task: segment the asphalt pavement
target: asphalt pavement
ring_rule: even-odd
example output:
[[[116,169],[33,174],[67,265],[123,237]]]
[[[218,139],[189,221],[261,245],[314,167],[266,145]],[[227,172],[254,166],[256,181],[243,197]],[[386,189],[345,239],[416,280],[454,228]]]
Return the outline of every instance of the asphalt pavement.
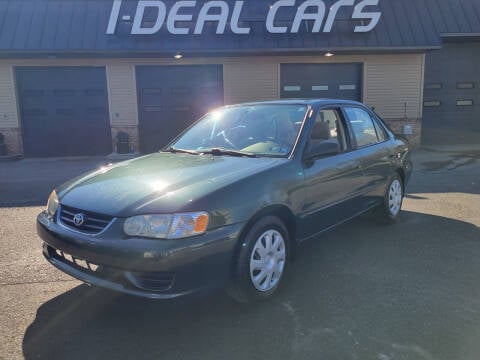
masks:
[[[93,169],[119,161],[120,157],[112,159],[107,157],[72,157],[70,158],[59,158],[25,159],[18,161],[4,162],[0,162],[0,206],[5,207],[43,205],[48,197],[53,188],[69,180]],[[125,156],[126,159],[131,156]]]
[[[53,268],[42,258],[40,241],[35,232],[35,219],[52,187],[62,181],[109,162],[105,159],[26,160],[0,165],[0,358],[5,359],[279,359],[346,359],[385,360],[412,359],[479,360],[480,353],[480,150],[473,148],[421,150],[415,154],[415,170],[404,204],[404,211],[399,222],[392,226],[378,225],[373,215],[368,214],[304,244],[289,269],[277,296],[268,302],[247,306],[234,303],[220,291],[199,297],[168,301],[145,300],[86,286]]]

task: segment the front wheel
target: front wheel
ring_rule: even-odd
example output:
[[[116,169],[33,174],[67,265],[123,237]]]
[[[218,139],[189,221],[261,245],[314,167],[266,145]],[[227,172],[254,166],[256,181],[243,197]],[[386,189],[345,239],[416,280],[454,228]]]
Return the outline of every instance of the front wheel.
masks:
[[[228,294],[237,301],[245,303],[266,299],[272,296],[277,289],[281,281],[287,263],[288,257],[289,236],[286,228],[282,221],[276,217],[272,216],[267,216],[256,222],[250,229],[242,240],[239,254],[234,271],[232,282],[227,289]]]
[[[399,175],[394,175],[390,180],[388,184],[386,192],[384,197],[384,201],[380,209],[381,219],[385,222],[391,223],[395,222],[398,218],[400,214],[403,201],[404,194],[403,189],[403,181]]]

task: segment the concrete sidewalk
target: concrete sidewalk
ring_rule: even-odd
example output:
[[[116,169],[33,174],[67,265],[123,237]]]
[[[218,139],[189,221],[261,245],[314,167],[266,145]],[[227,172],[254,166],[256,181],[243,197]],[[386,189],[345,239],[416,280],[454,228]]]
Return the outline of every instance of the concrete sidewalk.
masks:
[[[427,193],[451,193],[480,194],[480,146],[459,146],[457,147],[438,147],[425,149],[425,148],[415,151],[413,155],[414,168],[414,172],[406,192],[412,191]]]
[[[449,171],[465,165],[473,164],[480,160],[480,144],[478,145],[467,145],[424,147],[414,152],[414,162],[421,167],[422,170],[427,170],[434,171],[445,170]]]

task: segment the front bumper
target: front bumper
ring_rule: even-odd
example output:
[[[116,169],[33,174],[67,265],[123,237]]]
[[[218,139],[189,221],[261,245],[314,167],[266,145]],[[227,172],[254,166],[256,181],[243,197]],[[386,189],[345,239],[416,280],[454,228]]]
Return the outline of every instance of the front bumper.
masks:
[[[86,283],[133,295],[157,299],[167,299],[225,285],[230,277],[231,265],[238,237],[244,224],[237,224],[213,230],[201,236],[177,240],[158,240],[139,238],[129,238],[124,235],[119,222],[114,222],[106,232],[98,236],[87,235],[71,230],[52,219],[43,211],[37,218],[37,232],[44,242],[43,253],[48,261],[62,271]],[[89,267],[77,265],[88,263]],[[70,256],[78,260],[72,262]]]

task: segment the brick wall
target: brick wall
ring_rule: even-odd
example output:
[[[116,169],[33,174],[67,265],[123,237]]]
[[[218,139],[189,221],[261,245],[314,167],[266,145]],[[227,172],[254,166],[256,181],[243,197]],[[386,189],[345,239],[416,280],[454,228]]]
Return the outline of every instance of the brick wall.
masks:
[[[117,142],[117,135],[120,131],[128,133],[130,137],[129,142],[130,140],[130,146],[133,146],[133,151],[135,152],[139,152],[139,141],[138,128],[135,124],[134,126],[112,126],[111,130],[112,138],[112,146],[113,152],[117,152],[116,146]]]
[[[20,129],[16,128],[0,128],[0,133],[4,134],[5,140],[7,147],[7,155],[19,155],[23,154],[23,144]]]
[[[415,119],[408,119],[408,124],[412,127],[413,135],[404,135],[410,142],[411,146],[415,148],[420,147],[421,143],[421,133],[422,129],[421,124],[422,123],[420,117]],[[394,133],[401,135],[403,135],[403,126],[406,124],[405,119],[384,119],[386,123],[387,123]]]

